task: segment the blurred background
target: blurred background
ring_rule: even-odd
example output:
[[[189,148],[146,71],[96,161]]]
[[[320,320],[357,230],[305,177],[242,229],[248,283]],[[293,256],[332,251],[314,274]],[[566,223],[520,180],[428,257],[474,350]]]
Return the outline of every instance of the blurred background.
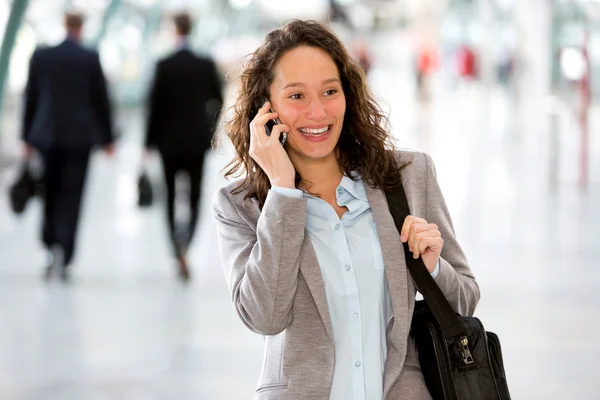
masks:
[[[514,399],[597,399],[600,388],[600,317],[600,140],[597,134],[600,121],[600,1],[577,0],[0,0],[0,281],[0,400],[50,399],[248,399],[254,392],[262,359],[263,338],[248,331],[236,317],[221,268],[210,204],[213,193],[226,183],[220,171],[232,157],[231,147],[224,141],[206,156],[199,227],[188,256],[193,279],[186,285],[177,279],[168,241],[161,168],[157,155],[142,159],[146,99],[156,62],[176,49],[169,17],[176,11],[188,10],[196,21],[189,45],[199,53],[213,56],[225,86],[226,107],[230,105],[244,57],[259,45],[266,33],[292,18],[326,20],[367,70],[370,87],[390,117],[391,130],[399,146],[431,153],[462,245],[483,293],[476,315],[501,338],[509,386]],[[22,215],[12,214],[6,192],[18,173],[22,155],[20,138],[23,96],[29,60],[37,45],[56,45],[64,39],[63,13],[72,7],[85,12],[84,44],[97,49],[108,81],[118,139],[112,160],[99,153],[92,156],[71,283],[41,280],[46,255],[38,239],[42,207],[36,198]],[[142,167],[146,167],[157,196],[152,208],[137,207],[137,178]]]

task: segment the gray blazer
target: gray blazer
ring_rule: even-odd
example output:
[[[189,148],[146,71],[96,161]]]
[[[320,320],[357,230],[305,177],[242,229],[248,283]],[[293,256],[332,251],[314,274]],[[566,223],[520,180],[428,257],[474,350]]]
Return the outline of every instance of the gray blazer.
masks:
[[[323,280],[316,255],[305,229],[307,199],[287,198],[270,191],[261,213],[256,200],[243,200],[244,194],[231,195],[235,183],[218,191],[213,200],[213,209],[217,224],[222,261],[235,308],[243,323],[253,331],[265,336],[265,353],[259,383],[254,396],[254,400],[329,399],[335,361],[331,326]],[[431,398],[425,385],[409,330],[414,307],[416,288],[406,267],[404,252],[383,191],[365,185],[381,244],[394,315],[387,328],[388,351],[384,374],[384,399],[426,400]],[[402,180],[412,214],[438,225],[444,242],[437,283],[456,311],[463,315],[472,315],[479,298],[479,289],[456,238],[449,213],[436,179],[435,169],[431,157],[423,153],[399,151],[397,155],[400,165],[410,162],[402,171]]]

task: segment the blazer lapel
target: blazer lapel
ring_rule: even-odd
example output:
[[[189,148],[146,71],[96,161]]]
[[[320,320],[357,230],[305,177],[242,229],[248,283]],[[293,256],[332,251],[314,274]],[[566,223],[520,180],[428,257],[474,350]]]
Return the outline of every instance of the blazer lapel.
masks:
[[[328,338],[333,346],[333,340],[331,323],[326,296],[324,283],[320,267],[314,248],[307,232],[305,231],[304,239],[301,248],[301,255],[300,270],[313,298],[325,328]]]
[[[394,322],[388,335],[388,356],[386,360],[384,379],[384,398],[399,375],[404,365],[407,351],[407,340],[411,322],[409,317],[414,307],[414,298],[409,298],[409,294],[414,292],[414,285],[406,267],[406,261],[399,233],[396,228],[388,207],[388,203],[382,190],[373,188],[365,183],[365,187],[380,240],[382,249],[387,281],[392,302]]]

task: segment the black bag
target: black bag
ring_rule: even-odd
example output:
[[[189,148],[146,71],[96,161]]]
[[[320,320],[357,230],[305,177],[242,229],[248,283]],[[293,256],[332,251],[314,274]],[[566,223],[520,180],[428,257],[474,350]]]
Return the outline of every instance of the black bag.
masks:
[[[455,313],[424,264],[421,258],[415,260],[408,248],[408,244],[404,242],[404,248],[407,267],[425,301],[416,301],[410,333],[415,342],[420,365],[429,391],[434,400],[510,400],[504,368],[500,343],[497,335],[491,332],[486,332],[480,320],[474,317],[464,317]],[[399,233],[405,219],[410,213],[404,189],[400,185],[386,192],[388,205]]]
[[[143,170],[138,179],[138,206],[143,207],[148,207],[152,205],[153,201],[153,192],[151,183],[147,174],[145,170]]]
[[[31,172],[27,161],[24,161],[21,171],[15,182],[10,186],[9,193],[11,207],[14,213],[21,214],[25,209],[30,198],[35,196],[36,192],[36,181]]]

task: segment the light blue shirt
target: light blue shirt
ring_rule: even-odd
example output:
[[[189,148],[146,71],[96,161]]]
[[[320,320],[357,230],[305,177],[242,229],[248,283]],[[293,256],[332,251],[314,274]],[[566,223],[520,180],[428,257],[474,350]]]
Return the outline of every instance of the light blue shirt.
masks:
[[[336,190],[337,205],[349,208],[340,220],[333,208],[325,201],[300,190],[277,187],[270,188],[275,192],[290,197],[307,198],[307,216],[306,227],[317,256],[324,282],[334,342],[335,364],[330,400],[370,400],[383,398],[383,376],[387,353],[386,330],[392,315],[392,305],[386,277],[380,241],[362,180],[353,181],[345,175]],[[432,276],[437,276],[439,264]]]

